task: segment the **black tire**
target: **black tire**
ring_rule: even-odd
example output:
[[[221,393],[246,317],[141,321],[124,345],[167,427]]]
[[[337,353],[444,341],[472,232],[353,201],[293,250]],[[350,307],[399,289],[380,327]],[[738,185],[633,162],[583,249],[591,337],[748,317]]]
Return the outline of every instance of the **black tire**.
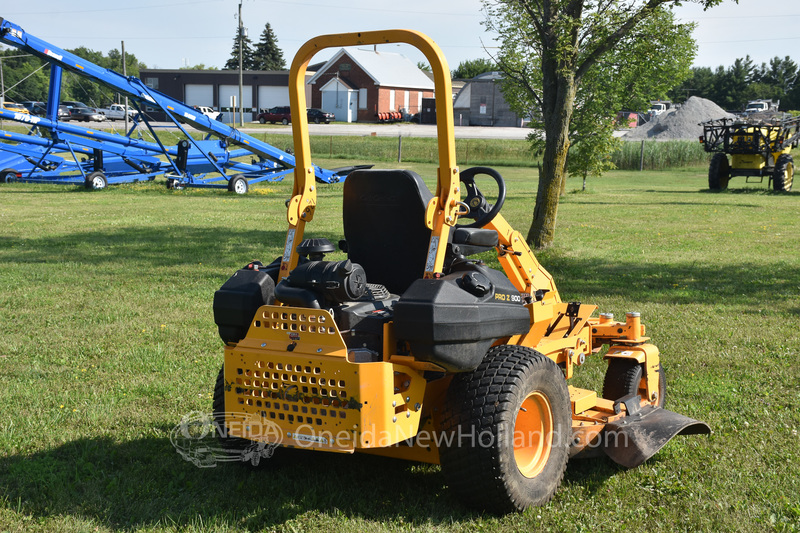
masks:
[[[94,171],[86,176],[85,183],[85,188],[92,190],[100,190],[104,189],[108,186],[108,182],[105,174],[101,171]]]
[[[603,392],[603,398],[615,401],[632,394],[638,394],[646,400],[646,383],[644,377],[644,366],[635,361],[624,359],[610,358],[604,379]],[[658,396],[655,402],[650,401],[655,407],[664,407],[666,396],[666,380],[665,371],[660,363],[658,369],[659,376]]]
[[[220,370],[214,387],[212,408],[215,431],[218,442],[225,448],[229,450],[243,450],[252,444],[249,440],[241,438],[228,436],[225,427],[225,415],[226,411],[224,397],[226,386],[224,376],[224,364]]]
[[[560,368],[550,359],[530,348],[513,345],[492,347],[476,370],[456,375],[448,389],[442,418],[443,444],[440,449],[441,466],[451,489],[468,504],[495,513],[502,514],[544,504],[551,500],[561,483],[567,465],[569,444],[572,436],[570,399],[566,381]],[[527,447],[520,438],[529,435]]]
[[[0,171],[0,183],[13,183],[16,179],[16,170],[9,168]]]
[[[265,124],[266,122],[266,120],[262,117],[263,118],[259,118],[259,123],[261,124]]]
[[[785,192],[791,191],[793,184],[794,167],[793,164],[793,157],[788,154],[783,154],[778,157],[773,173],[773,190]]]
[[[289,120],[285,118],[283,118],[281,122],[283,125],[287,125],[289,124]]]
[[[246,194],[249,190],[249,185],[247,179],[240,175],[238,175],[231,178],[228,182],[228,191],[236,193],[242,195]]]
[[[730,166],[728,160],[727,155],[723,153],[716,153],[712,158],[709,167],[708,182],[710,190],[722,190],[727,189],[730,177]]]
[[[225,403],[225,391],[231,385],[226,385],[224,375],[224,364],[220,370],[214,387],[212,409],[212,416],[216,439],[224,449],[228,450],[229,456],[240,455],[242,460],[237,463],[250,469],[267,470],[286,464],[287,460],[291,458],[290,450],[280,447],[273,448],[268,460],[260,456],[254,461],[252,457],[248,459],[248,452],[253,450],[254,442],[244,438],[229,436],[225,423],[226,410]],[[271,460],[280,448],[280,461]]]

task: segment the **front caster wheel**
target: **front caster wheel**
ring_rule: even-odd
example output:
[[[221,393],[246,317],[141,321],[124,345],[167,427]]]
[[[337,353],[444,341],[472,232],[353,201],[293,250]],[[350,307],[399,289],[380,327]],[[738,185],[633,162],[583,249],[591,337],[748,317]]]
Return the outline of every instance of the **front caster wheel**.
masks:
[[[655,401],[647,399],[647,391],[644,366],[635,361],[624,359],[609,358],[603,386],[603,398],[616,401],[626,396],[637,394],[643,399],[647,400],[655,407],[664,407],[666,395],[666,379],[664,370],[660,363],[658,368],[659,380],[657,392],[658,396]]]

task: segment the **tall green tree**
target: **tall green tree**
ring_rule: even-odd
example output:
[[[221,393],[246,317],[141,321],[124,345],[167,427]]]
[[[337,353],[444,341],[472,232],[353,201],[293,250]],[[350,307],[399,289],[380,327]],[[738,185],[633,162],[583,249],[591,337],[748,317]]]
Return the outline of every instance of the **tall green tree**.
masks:
[[[119,96],[114,91],[107,87],[78,74],[66,72],[62,80],[61,100],[74,100],[83,102],[92,107],[101,107],[120,100]],[[121,73],[123,72],[121,51],[113,48],[106,57],[103,52],[89,49],[81,46],[68,51],[97,65]],[[145,68],[144,64],[139,62],[134,54],[126,53],[126,71],[129,76],[138,76],[141,68]]]
[[[650,99],[663,98],[670,89],[690,74],[690,66],[695,55],[696,46],[691,36],[692,24],[676,24],[672,12],[662,9],[645,25],[641,25],[631,33],[627,43],[608,52],[605,58],[586,74],[576,92],[576,102],[569,134],[570,145],[567,162],[568,175],[582,177],[585,185],[587,176],[598,176],[614,167],[610,155],[618,148],[620,141],[612,135],[617,126],[615,111],[625,109],[647,109]],[[536,139],[540,151],[544,150],[544,139]],[[543,125],[539,120],[535,132],[541,132]],[[566,180],[562,180],[562,194],[566,187]],[[673,58],[665,62],[663,58]]]
[[[451,77],[454,79],[471,79],[481,74],[494,71],[498,68],[496,64],[490,60],[480,58],[478,59],[462,61],[455,70],[451,71]]]
[[[268,21],[267,22],[253,53],[253,70],[284,70],[286,66],[282,51],[278,46],[277,39]]]
[[[686,100],[691,96],[698,96],[716,102],[718,101],[718,96],[715,87],[715,82],[716,78],[713,70],[708,67],[693,67],[688,77],[679,85],[670,90],[668,98],[674,102],[682,102]]]
[[[242,27],[241,29],[242,33],[241,45],[242,49],[242,70],[254,70],[254,55],[253,44]],[[240,29],[237,25],[236,35],[233,40],[233,45],[230,57],[223,67],[224,70],[239,70],[240,44],[239,33]]]
[[[28,55],[15,48],[11,48],[0,51],[0,59],[2,63],[5,100],[18,102],[30,100],[37,101],[46,99],[48,90],[49,74],[49,69],[46,65],[42,68],[43,62],[34,56]]]
[[[663,14],[665,8],[681,4],[681,0],[484,0],[488,27],[498,33],[500,44],[499,62],[517,91],[525,92],[540,111],[544,130],[542,167],[532,221],[526,240],[536,248],[549,247],[554,241],[559,198],[563,185],[570,142],[570,132],[579,88],[588,75],[615,50],[631,45],[631,36]],[[653,54],[651,68],[673,61],[673,57],[657,57]],[[723,0],[695,0],[706,8],[719,4]]]

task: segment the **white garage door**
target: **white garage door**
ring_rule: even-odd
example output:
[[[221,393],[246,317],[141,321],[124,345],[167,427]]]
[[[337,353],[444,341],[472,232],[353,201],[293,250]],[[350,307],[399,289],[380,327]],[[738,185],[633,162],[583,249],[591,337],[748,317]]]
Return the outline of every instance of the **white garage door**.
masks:
[[[258,105],[259,109],[267,109],[278,106],[286,106],[290,105],[288,87],[258,86]]]
[[[238,99],[239,89],[238,85],[219,85],[219,97],[220,107],[225,108],[230,107],[232,95],[236,99],[237,118],[239,105]],[[244,121],[249,122],[254,119],[253,115],[250,111],[252,106],[252,86],[244,85],[242,89],[243,93]],[[223,122],[239,122],[235,120],[232,113],[224,113]]]
[[[187,105],[194,106],[204,106],[213,107],[214,103],[213,98],[213,85],[195,84],[185,84],[185,96],[184,101]]]

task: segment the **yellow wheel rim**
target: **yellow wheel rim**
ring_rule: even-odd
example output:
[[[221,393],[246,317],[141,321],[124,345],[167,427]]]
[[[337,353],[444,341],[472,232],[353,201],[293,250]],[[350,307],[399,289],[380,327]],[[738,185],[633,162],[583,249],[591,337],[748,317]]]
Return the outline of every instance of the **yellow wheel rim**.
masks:
[[[517,414],[514,429],[514,455],[517,466],[522,475],[528,478],[533,478],[541,473],[549,458],[553,436],[553,415],[549,400],[541,392],[533,392],[524,399]]]

